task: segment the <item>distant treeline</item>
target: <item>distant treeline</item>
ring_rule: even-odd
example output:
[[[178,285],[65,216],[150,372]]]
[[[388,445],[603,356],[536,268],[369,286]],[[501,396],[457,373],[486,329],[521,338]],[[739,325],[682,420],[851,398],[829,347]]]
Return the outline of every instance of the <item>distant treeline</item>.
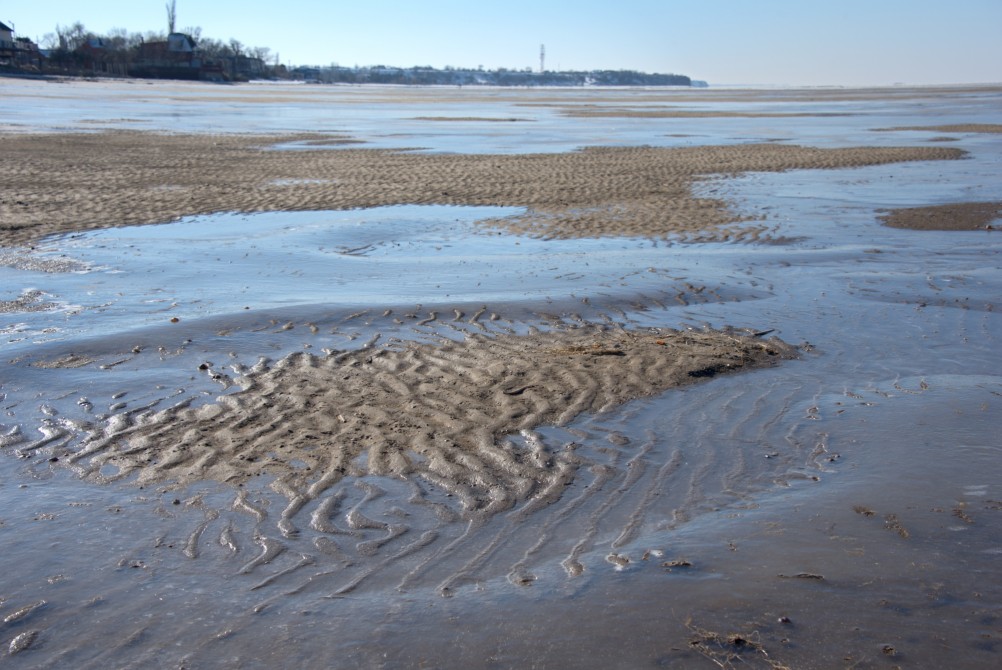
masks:
[[[109,76],[125,76],[220,80],[275,79],[295,79],[318,83],[382,84],[463,86],[467,85],[528,87],[535,86],[705,86],[705,82],[693,82],[687,75],[648,73],[630,70],[541,71],[499,68],[494,70],[420,66],[406,68],[385,66],[345,67],[339,66],[286,68],[268,47],[248,47],[234,38],[226,42],[202,36],[200,28],[194,27],[174,32],[172,15],[168,32],[131,33],[123,29],[114,29],[106,34],[94,33],[79,22],[66,26],[56,26],[55,32],[45,35],[40,46],[22,38],[16,39],[0,60],[0,64],[30,72]]]
[[[451,68],[437,69],[430,67],[403,68],[382,66],[362,67],[299,67],[290,72],[293,76],[320,83],[368,83],[414,85],[475,85],[498,86],[692,86],[693,82],[688,76],[675,74],[653,74],[627,70],[559,71],[510,70],[502,68],[495,70]]]
[[[49,51],[51,57],[67,59],[71,59],[81,50],[90,47],[98,47],[125,58],[133,57],[142,44],[152,42],[167,42],[168,33],[162,31],[132,32],[119,28],[115,28],[105,34],[89,31],[80,21],[68,26],[57,25],[55,32],[46,34],[41,41],[41,46]],[[268,47],[250,47],[233,38],[225,41],[201,36],[201,27],[189,27],[177,34],[187,35],[203,57],[249,56],[265,61],[271,60],[273,55]]]
[[[113,29],[105,34],[89,31],[80,21],[68,26],[57,25],[54,33],[46,34],[38,45],[24,38],[16,40],[9,56],[0,63],[26,72],[53,73],[75,75],[134,76],[192,79],[237,80],[257,77],[272,78],[285,74],[285,69],[267,47],[249,47],[234,39],[223,41],[201,36],[200,27],[188,28],[181,32],[129,32],[123,29]]]

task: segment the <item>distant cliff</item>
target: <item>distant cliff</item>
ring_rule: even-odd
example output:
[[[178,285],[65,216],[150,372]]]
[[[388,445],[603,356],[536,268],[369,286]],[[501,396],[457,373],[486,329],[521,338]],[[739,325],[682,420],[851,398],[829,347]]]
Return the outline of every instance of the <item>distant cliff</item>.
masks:
[[[453,85],[518,86],[522,87],[541,86],[693,86],[689,76],[674,74],[655,74],[626,70],[558,71],[535,72],[529,69],[521,70],[500,69],[496,70],[422,67],[403,68],[383,66],[345,68],[331,65],[331,67],[301,67],[290,71],[291,75],[310,81],[321,83],[367,83],[413,85]]]

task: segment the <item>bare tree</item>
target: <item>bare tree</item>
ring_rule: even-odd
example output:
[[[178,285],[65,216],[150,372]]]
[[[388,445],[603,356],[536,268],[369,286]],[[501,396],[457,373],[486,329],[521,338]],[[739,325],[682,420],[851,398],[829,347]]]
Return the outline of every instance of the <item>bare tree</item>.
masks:
[[[72,52],[86,42],[88,34],[87,30],[81,22],[77,21],[73,25],[66,27],[57,24],[56,29],[56,33],[60,49],[68,52]]]
[[[55,50],[61,46],[59,36],[55,33],[46,33],[42,36],[40,44],[43,49]]]
[[[167,15],[168,19],[168,34],[171,34],[175,32],[176,20],[176,0],[170,0],[170,2],[166,4]]]
[[[248,53],[253,57],[259,59],[264,62],[267,62],[270,58],[271,52],[270,48],[264,47],[253,47],[248,49]]]
[[[129,35],[127,30],[122,28],[112,28],[104,38],[105,47],[111,51],[125,51],[129,45]]]

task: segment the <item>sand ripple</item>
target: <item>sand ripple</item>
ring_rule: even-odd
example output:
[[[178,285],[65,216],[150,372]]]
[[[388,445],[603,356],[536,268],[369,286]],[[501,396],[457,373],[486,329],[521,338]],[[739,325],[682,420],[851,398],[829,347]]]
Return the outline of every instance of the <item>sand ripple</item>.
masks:
[[[842,168],[910,161],[956,159],[966,155],[959,149],[940,147],[878,147],[826,149],[769,144],[675,148],[594,148],[563,154],[487,155],[434,155],[363,149],[279,151],[267,147],[290,142],[321,142],[330,137],[319,135],[280,137],[169,135],[133,132],[111,132],[90,134],[5,136],[0,175],[6,193],[0,200],[0,245],[29,242],[47,234],[123,225],[165,222],[181,216],[226,211],[278,211],[358,208],[402,204],[498,205],[527,207],[527,216],[493,223],[530,235],[560,237],[693,235],[710,231],[719,239],[729,233],[719,228],[736,220],[724,201],[693,196],[692,183],[708,175],[763,171]]]
[[[586,412],[600,412],[628,401],[739,369],[770,364],[794,353],[785,343],[736,334],[655,329],[637,332],[611,327],[587,326],[568,330],[524,335],[469,335],[465,340],[334,352],[324,357],[295,352],[268,370],[249,371],[242,381],[245,389],[209,405],[116,415],[68,458],[94,477],[114,466],[120,478],[137,475],[140,484],[167,479],[181,484],[208,478],[238,484],[258,475],[277,476],[276,487],[290,502],[283,534],[295,534],[291,519],[304,506],[347,477],[377,475],[419,480],[459,502],[457,514],[468,519],[485,518],[524,502],[553,500],[575,474],[573,450],[554,453],[529,440],[520,446],[505,437],[546,425],[561,425]],[[311,523],[323,526],[328,515],[321,513]]]
[[[991,225],[995,221],[1002,219],[1002,202],[967,202],[924,207],[895,209],[882,215],[881,218],[886,225],[897,228],[904,228],[916,230],[995,230],[998,226]]]

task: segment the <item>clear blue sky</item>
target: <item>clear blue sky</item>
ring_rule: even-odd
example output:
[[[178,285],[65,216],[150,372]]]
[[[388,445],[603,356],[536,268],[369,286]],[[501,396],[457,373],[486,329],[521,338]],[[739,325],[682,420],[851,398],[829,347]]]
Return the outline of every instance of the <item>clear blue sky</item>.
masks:
[[[538,68],[540,44],[545,44],[547,69],[627,69],[684,74],[716,84],[841,85],[932,84],[1002,82],[1002,0],[655,0],[407,0],[291,0],[265,2],[258,0],[177,0],[177,28],[201,26],[203,36],[272,48],[285,64],[373,65]],[[39,0],[35,2],[2,2],[0,20],[13,24],[18,35],[40,39],[59,25],[80,21],[89,29],[100,34],[118,26],[134,33],[166,29],[166,0]]]

